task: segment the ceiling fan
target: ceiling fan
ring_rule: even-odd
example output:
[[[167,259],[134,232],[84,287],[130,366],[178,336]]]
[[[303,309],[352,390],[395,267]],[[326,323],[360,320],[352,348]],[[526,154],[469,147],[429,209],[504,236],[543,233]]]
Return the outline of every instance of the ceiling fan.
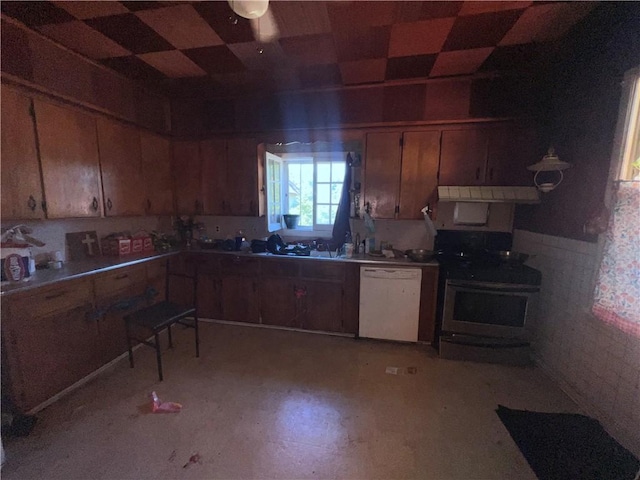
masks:
[[[257,41],[263,43],[268,43],[277,39],[279,34],[278,28],[274,17],[269,8],[269,0],[227,0],[229,5],[234,13],[239,16],[244,18],[249,19],[254,35]]]

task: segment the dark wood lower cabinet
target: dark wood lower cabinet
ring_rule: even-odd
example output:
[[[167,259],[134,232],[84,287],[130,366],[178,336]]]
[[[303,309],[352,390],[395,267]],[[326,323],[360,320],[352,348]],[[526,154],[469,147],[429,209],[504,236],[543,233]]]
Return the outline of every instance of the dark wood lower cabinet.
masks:
[[[302,328],[313,330],[333,332],[345,332],[344,323],[344,287],[342,283],[337,283],[307,280],[301,283],[304,290],[303,300],[301,303],[303,310],[301,317]]]
[[[222,293],[222,316],[224,320],[237,322],[260,323],[260,318],[259,297],[257,293],[258,278],[230,275],[232,276],[225,276],[221,279]]]
[[[297,288],[294,279],[290,278],[271,278],[261,283],[260,288],[260,311],[262,324],[295,328],[302,328],[298,311],[298,297]]]
[[[222,288],[220,279],[216,274],[208,273],[198,273],[198,286],[197,299],[198,314],[200,318],[213,319],[223,319],[221,294]]]
[[[97,322],[91,315],[94,310],[93,285],[89,279],[79,279],[22,292],[2,299],[2,355],[3,396],[8,396],[17,410],[25,413],[71,385],[99,367],[100,361],[97,349],[99,342]]]

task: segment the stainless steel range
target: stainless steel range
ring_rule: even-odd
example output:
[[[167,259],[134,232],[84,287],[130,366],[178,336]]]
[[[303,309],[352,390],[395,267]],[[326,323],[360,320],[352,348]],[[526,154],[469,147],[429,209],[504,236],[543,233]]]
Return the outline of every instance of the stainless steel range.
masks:
[[[441,358],[492,362],[522,365],[530,363],[530,342],[529,321],[540,287],[541,275],[539,271],[525,265],[505,263],[489,253],[493,250],[508,250],[511,246],[511,234],[497,232],[477,232],[439,231],[436,242],[436,248],[439,252],[438,260],[441,264],[438,310],[438,347]]]

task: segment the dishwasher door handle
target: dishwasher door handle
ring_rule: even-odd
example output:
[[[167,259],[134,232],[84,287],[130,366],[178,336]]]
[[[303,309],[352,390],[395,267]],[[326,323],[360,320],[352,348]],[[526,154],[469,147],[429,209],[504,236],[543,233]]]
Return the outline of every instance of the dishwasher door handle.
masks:
[[[421,270],[412,268],[406,269],[399,269],[363,268],[362,273],[362,278],[373,278],[393,280],[399,279],[397,280],[415,279],[421,277]]]

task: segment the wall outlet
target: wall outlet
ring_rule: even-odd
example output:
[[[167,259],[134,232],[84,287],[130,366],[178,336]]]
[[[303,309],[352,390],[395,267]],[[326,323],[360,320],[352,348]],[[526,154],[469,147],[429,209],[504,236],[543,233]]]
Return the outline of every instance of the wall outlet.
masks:
[[[215,227],[215,232],[218,233],[220,232],[220,227],[221,226],[217,225]]]

